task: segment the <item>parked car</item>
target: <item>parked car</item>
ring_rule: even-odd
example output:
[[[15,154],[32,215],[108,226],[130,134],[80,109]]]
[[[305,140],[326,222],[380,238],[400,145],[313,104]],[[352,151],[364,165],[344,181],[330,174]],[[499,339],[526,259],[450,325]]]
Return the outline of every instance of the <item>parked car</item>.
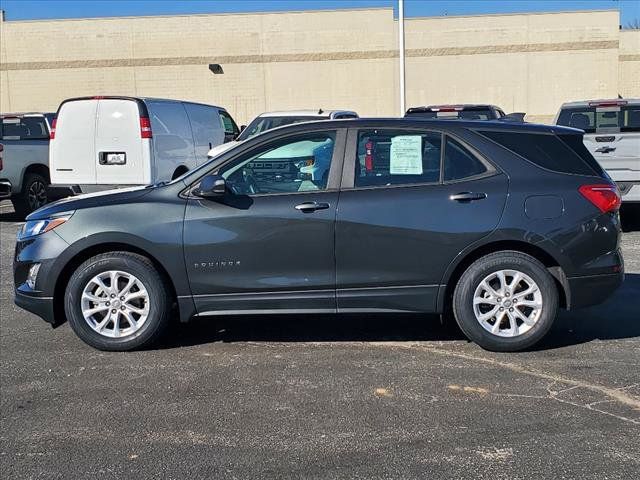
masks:
[[[341,119],[358,118],[358,114],[354,111],[342,110],[331,110],[325,111],[320,109],[318,110],[306,110],[284,111],[265,112],[256,117],[248,126],[241,126],[241,132],[234,142],[226,144],[220,145],[210,150],[208,154],[209,158],[213,158],[236,145],[238,143],[271,129],[291,124],[319,120]]]
[[[2,153],[2,158],[0,162],[0,198],[10,198],[17,214],[24,216],[47,203],[47,187],[50,181],[49,162],[49,123],[53,114],[34,113],[0,114],[0,137]]]
[[[500,122],[434,121],[399,119],[357,119],[303,123],[275,129],[251,138],[216,159],[167,184],[68,199],[48,205],[29,216],[17,239],[14,268],[15,302],[55,326],[68,319],[77,335],[90,345],[103,350],[130,350],[157,340],[174,314],[184,322],[195,316],[286,313],[405,312],[452,313],[466,336],[486,349],[516,351],[537,343],[551,327],[559,308],[573,309],[603,302],[623,281],[623,262],[619,248],[619,190],[585,148],[579,130],[549,126]],[[250,175],[255,163],[263,162],[265,154],[283,148],[298,155],[318,143],[332,144],[329,176],[319,180],[290,178],[277,183]]]
[[[207,152],[213,146],[232,141],[239,133],[239,129],[230,115],[224,108],[196,103],[164,99],[107,96],[67,99],[60,105],[54,123],[51,136],[50,162],[52,173],[52,194],[58,197],[134,185],[144,185],[176,178],[207,160]]]
[[[428,119],[457,120],[493,120],[500,119],[507,116],[502,109],[496,106],[487,104],[460,104],[456,105],[438,105],[422,106],[409,108],[405,114],[405,118],[411,118],[420,117]]]
[[[616,183],[622,195],[622,201],[626,203],[640,203],[640,99],[614,99],[573,102],[562,104],[554,123],[560,125],[581,129],[585,132],[584,139],[585,146]]]

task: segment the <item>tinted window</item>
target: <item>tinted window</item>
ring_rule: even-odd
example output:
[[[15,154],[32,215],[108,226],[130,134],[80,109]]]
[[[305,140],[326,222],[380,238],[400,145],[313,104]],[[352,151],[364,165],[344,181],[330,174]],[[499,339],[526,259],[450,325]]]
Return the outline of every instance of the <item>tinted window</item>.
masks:
[[[275,117],[268,116],[270,117],[257,117],[246,127],[238,138],[238,140],[244,140],[274,128],[291,124],[322,119],[322,117],[314,116],[285,116]]]
[[[604,176],[604,171],[600,165],[591,154],[584,144],[582,134],[568,134],[566,135],[558,135],[559,138],[570,148],[581,157],[581,159],[591,167],[594,171],[600,175]]]
[[[220,110],[219,113],[222,124],[225,134],[235,135],[240,131],[236,124],[232,118],[227,112]]]
[[[444,164],[444,181],[457,180],[481,174],[487,171],[485,165],[458,142],[447,136],[445,147]]]
[[[48,129],[44,117],[35,116],[37,117],[6,117],[2,119],[2,138],[5,140],[25,140],[48,139],[49,137]]]
[[[301,135],[283,140],[276,141],[221,169],[220,173],[226,180],[231,190],[239,194],[287,193],[322,190],[326,189],[335,141],[335,131]]]
[[[360,131],[358,142],[358,151],[355,166],[355,186],[360,187],[439,182],[442,140],[441,134],[433,132],[420,132],[380,130]]]
[[[571,148],[557,136],[552,134],[539,134],[516,132],[485,131],[480,133],[530,161],[544,168],[559,172],[586,175],[592,175],[596,172]]]
[[[417,117],[435,119],[441,119],[445,120],[449,119],[478,120],[490,120],[496,118],[496,116],[489,108],[481,108],[475,109],[468,109],[449,111],[418,110],[414,111],[409,110],[405,115],[405,117]]]
[[[585,107],[587,106],[563,109],[558,118],[557,124],[560,125],[581,129],[588,133],[594,133],[600,131],[620,131],[625,132],[640,131],[640,106],[604,107]]]

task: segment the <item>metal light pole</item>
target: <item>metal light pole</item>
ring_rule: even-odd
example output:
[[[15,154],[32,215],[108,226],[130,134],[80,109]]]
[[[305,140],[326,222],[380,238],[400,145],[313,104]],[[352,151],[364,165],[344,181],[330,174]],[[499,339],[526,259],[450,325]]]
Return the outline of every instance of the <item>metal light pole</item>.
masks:
[[[400,102],[400,117],[404,116],[406,110],[405,101],[405,47],[404,24],[404,0],[399,0],[398,11],[399,51],[399,76]]]

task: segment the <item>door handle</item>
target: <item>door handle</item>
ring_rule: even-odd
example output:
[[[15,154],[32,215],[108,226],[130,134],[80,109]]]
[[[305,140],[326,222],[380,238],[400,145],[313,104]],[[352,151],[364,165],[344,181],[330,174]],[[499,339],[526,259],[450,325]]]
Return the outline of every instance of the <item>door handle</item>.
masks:
[[[472,201],[485,199],[487,197],[486,193],[462,192],[460,193],[454,194],[450,196],[450,200],[461,202],[468,202]]]
[[[309,213],[313,212],[317,210],[328,209],[330,204],[323,202],[304,202],[304,203],[296,205],[294,208],[305,213]]]

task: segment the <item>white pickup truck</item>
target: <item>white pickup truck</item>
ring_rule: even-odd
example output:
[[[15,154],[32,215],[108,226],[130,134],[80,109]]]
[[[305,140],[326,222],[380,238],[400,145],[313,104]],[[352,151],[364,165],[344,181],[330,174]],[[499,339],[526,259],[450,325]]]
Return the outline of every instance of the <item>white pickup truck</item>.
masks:
[[[0,199],[10,198],[18,215],[24,216],[46,204],[48,200],[47,195],[47,187],[50,182],[49,165],[49,148],[50,124],[53,114],[33,113],[23,113],[19,114],[0,114],[0,142],[2,153],[0,160]]]
[[[562,105],[554,123],[558,125],[566,126],[584,130],[584,145],[617,184],[622,195],[622,202],[628,204],[640,204],[640,99],[612,99],[610,100],[595,100],[566,103]]]

